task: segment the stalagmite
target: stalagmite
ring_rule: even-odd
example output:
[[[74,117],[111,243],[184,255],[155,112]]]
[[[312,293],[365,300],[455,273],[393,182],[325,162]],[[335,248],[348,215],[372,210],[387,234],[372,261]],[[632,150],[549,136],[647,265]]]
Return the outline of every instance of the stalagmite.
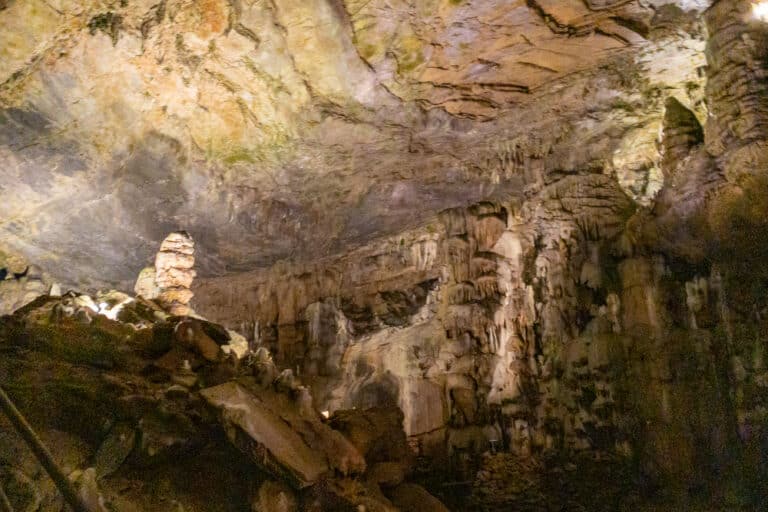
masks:
[[[161,245],[155,260],[155,283],[157,287],[157,301],[173,315],[188,315],[190,311],[189,304],[194,294],[190,288],[195,277],[194,264],[194,242],[187,232],[174,232],[167,236]]]

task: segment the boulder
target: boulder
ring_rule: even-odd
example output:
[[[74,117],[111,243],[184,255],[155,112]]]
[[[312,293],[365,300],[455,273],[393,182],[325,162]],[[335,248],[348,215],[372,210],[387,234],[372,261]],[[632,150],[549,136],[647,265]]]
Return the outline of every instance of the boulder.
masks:
[[[316,418],[302,416],[296,403],[291,397],[268,388],[261,388],[253,379],[244,379],[240,382],[233,381],[203,390],[199,393],[217,412],[231,442],[267,472],[299,489],[312,485],[334,471],[344,474],[355,474],[364,472],[366,465],[361,453],[340,434]]]
[[[220,343],[217,343],[209,333],[215,333],[210,326],[215,325],[196,319],[190,318],[178,323],[174,329],[174,341],[184,348],[192,350],[208,361],[213,362],[218,360],[221,355]]]

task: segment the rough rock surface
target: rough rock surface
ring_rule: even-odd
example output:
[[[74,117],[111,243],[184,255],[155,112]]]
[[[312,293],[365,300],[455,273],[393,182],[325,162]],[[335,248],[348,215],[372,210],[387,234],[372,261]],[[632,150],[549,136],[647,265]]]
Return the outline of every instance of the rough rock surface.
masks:
[[[238,360],[217,350],[212,358],[208,346],[231,342],[225,329],[202,319],[168,316],[150,301],[111,292],[94,297],[69,293],[62,297],[41,296],[12,315],[0,318],[0,374],[3,386],[52,450],[55,460],[93,510],[194,510],[280,512],[311,510],[357,510],[361,505],[372,511],[399,512],[379,490],[377,479],[367,477],[366,461],[345,435],[324,422],[312,406],[311,395],[285,372],[263,381],[268,355],[249,353]],[[63,500],[19,436],[2,417],[0,441],[0,482],[17,510],[36,512],[63,510]],[[402,442],[395,450],[379,445],[377,462],[385,452],[398,460],[407,460],[405,438],[397,416],[386,424],[388,436]],[[426,493],[422,499],[440,503]],[[348,411],[347,418],[364,412]],[[188,329],[192,334],[176,335]]]
[[[240,383],[230,382],[201,391],[201,395],[209,403],[220,410],[235,444],[240,445],[242,450],[251,453],[267,467],[278,473],[285,471],[285,477],[301,488],[316,483],[332,470],[344,474],[359,474],[365,471],[365,460],[348,441],[321,422],[317,414],[304,415],[291,413],[294,405],[290,397],[258,388],[254,383],[247,387]]]
[[[52,432],[60,429],[125,461],[116,469],[97,457],[96,474],[131,489],[126,500],[144,496],[131,472],[198,450],[198,464],[230,457],[238,463],[221,469],[239,509],[264,508],[264,499],[309,510],[440,509],[424,489],[456,510],[761,510],[768,496],[768,266],[768,26],[753,1],[440,1],[132,2],[75,4],[64,0],[54,3],[12,1],[0,13],[0,45],[7,78],[0,80],[0,152],[9,199],[0,202],[3,259],[35,261],[60,280],[90,286],[132,280],[165,233],[184,227],[194,236],[201,277],[195,280],[193,308],[224,327],[196,318],[170,317],[150,301],[117,293],[44,299],[15,313],[4,366],[24,407],[34,411],[27,390],[73,409],[34,417]],[[4,478],[38,509],[57,498],[48,491],[34,493],[37,472],[4,463]],[[159,279],[190,299],[190,265],[163,265],[139,287],[153,297]],[[264,484],[242,464],[289,485]],[[85,469],[91,453],[80,450],[72,468]],[[233,442],[246,456],[221,451]],[[235,343],[246,357],[231,357]],[[316,409],[332,417],[321,424]]]
[[[298,369],[312,387],[320,410],[395,404],[403,411],[405,430],[417,453],[461,481],[474,478],[486,451],[503,450],[524,461],[560,456],[626,461],[641,496],[660,488],[669,508],[682,507],[757,507],[767,475],[764,458],[768,429],[765,398],[766,300],[765,243],[768,185],[765,175],[766,138],[762,71],[768,26],[751,16],[752,3],[720,1],[704,14],[708,28],[706,87],[690,85],[705,97],[711,116],[702,119],[699,103],[683,102],[676,90],[658,91],[658,118],[635,117],[636,125],[624,132],[611,168],[603,160],[581,159],[577,148],[560,139],[570,158],[561,161],[558,144],[513,161],[524,186],[504,197],[444,210],[434,220],[337,256],[306,262],[284,262],[267,269],[199,281],[197,308],[271,350],[278,364]],[[658,144],[645,145],[643,133],[652,128],[659,136]],[[595,144],[584,152],[595,157]]]
[[[0,11],[0,195],[0,250],[27,257],[71,287],[128,287],[167,232],[186,228],[198,243],[198,270],[208,276],[248,270],[291,257],[306,260],[331,255],[427,220],[441,210],[515,192],[538,181],[543,170],[563,170],[611,159],[629,130],[655,135],[667,93],[701,113],[704,34],[699,14],[708,3],[702,0],[603,1],[433,0],[416,2],[311,0],[286,2],[153,0],[107,1],[13,0]],[[641,167],[618,169],[634,175],[627,186],[646,181]]]
[[[167,236],[161,244],[155,260],[155,273],[154,278],[157,289],[157,301],[172,314],[181,316],[190,314],[189,303],[194,295],[190,289],[196,273],[194,269],[194,242],[186,232],[176,232]]]
[[[40,296],[48,293],[61,295],[61,289],[50,277],[35,266],[26,266],[17,272],[6,270],[0,283],[0,315],[9,314]]]

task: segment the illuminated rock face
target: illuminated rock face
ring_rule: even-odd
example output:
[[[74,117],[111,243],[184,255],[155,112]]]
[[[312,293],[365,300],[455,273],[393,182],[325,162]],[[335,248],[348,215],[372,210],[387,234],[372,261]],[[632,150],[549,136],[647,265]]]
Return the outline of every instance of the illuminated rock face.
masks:
[[[161,245],[155,259],[155,283],[157,287],[157,301],[173,315],[187,315],[190,311],[188,305],[194,295],[190,288],[196,274],[194,268],[194,240],[185,232],[176,232],[167,236]]]
[[[502,200],[544,179],[545,174],[609,163],[630,128],[648,131],[663,115],[664,94],[673,95],[699,116],[702,112],[704,48],[700,1],[629,2],[432,0],[423,2],[297,0],[288,2],[164,1],[101,2],[18,0],[0,10],[0,157],[3,179],[0,206],[0,250],[22,254],[63,283],[83,288],[129,287],[168,232],[186,228],[198,242],[197,268],[201,275],[220,275],[262,267],[286,258],[308,260],[330,256],[428,220],[442,210],[492,198]],[[642,189],[651,165],[619,159],[616,172],[627,177],[627,189]]]
[[[242,331],[273,350],[280,365],[297,368],[310,377],[320,407],[331,409],[396,403],[403,411],[406,432],[424,454],[459,462],[466,453],[480,453],[495,444],[521,458],[556,453],[627,457],[683,494],[690,485],[741,485],[751,474],[762,483],[768,474],[763,461],[768,431],[765,394],[767,340],[763,313],[768,303],[765,241],[768,187],[763,161],[767,139],[761,128],[768,117],[761,107],[768,97],[756,77],[764,65],[767,27],[748,17],[750,2],[719,2],[706,13],[709,35],[706,99],[717,119],[702,121],[696,107],[670,95],[654,125],[659,139],[636,156],[659,168],[653,196],[631,195],[631,178],[620,171],[638,169],[631,160],[637,128],[614,161],[616,177],[599,165],[552,171],[549,151],[512,158],[511,164],[524,178],[525,188],[500,199],[445,210],[428,223],[362,246],[341,256],[199,281],[196,306],[212,317]]]
[[[765,341],[747,310],[765,305],[765,290],[746,293],[735,273],[745,271],[733,262],[695,263],[645,249],[626,226],[641,219],[617,185],[601,175],[586,175],[547,186],[527,202],[486,203],[445,212],[434,223],[312,266],[284,266],[224,279],[201,280],[196,287],[196,309],[245,333],[274,351],[278,366],[295,368],[312,387],[316,405],[323,410],[395,405],[403,409],[405,431],[421,454],[445,461],[456,470],[465,454],[479,454],[494,445],[521,458],[560,454],[626,458],[637,461],[654,477],[681,489],[696,482],[716,485],[709,473],[712,467],[739,467],[728,479],[759,469],[766,429],[762,388],[766,376]],[[731,455],[743,450],[751,455],[737,463]],[[765,284],[766,273],[759,269],[751,276]]]

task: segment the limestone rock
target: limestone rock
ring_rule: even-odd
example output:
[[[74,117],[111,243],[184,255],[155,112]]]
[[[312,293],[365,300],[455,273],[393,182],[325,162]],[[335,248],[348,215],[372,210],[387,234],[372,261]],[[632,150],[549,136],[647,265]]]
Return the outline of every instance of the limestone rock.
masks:
[[[53,283],[48,293],[50,297],[58,297],[62,295],[62,293],[61,286],[57,283]]]
[[[177,232],[169,234],[161,245],[155,260],[155,283],[157,287],[157,301],[173,315],[188,315],[190,311],[189,304],[194,294],[190,289],[195,276],[194,265],[194,243],[191,237],[185,232]],[[155,294],[147,282],[141,282],[142,290],[150,295]],[[148,273],[145,278],[149,277]]]
[[[182,347],[193,350],[205,359],[212,362],[217,361],[221,353],[220,344],[215,341],[206,331],[204,322],[198,319],[190,318],[176,324],[174,328],[174,341]]]
[[[241,359],[250,352],[250,347],[246,338],[235,331],[228,330],[229,342],[221,346],[222,351],[226,354],[232,353],[239,359]]]
[[[369,464],[386,461],[409,462],[411,455],[403,428],[403,413],[399,408],[391,406],[368,409],[364,411],[356,410],[336,411],[329,421],[329,425],[343,434],[361,453]]]
[[[137,278],[134,288],[135,294],[149,300],[156,299],[160,293],[156,281],[156,270],[154,266],[152,267],[146,267],[142,269]]]
[[[408,474],[409,466],[408,462],[398,461],[389,461],[385,462],[378,462],[370,466],[366,474],[366,479],[378,485],[382,488],[390,488],[400,485],[404,481]]]
[[[13,272],[14,266],[11,266],[9,270],[4,269],[4,279],[0,280],[0,314],[9,314],[39,297],[48,294],[51,289],[55,284],[51,278],[46,274],[33,265],[25,265],[23,269],[19,272]],[[16,262],[12,259],[9,263],[12,265]]]
[[[647,126],[661,114],[657,90],[701,97],[702,33],[696,11],[704,10],[705,1],[553,2],[514,3],[490,0],[482,5],[444,0],[417,5],[384,1],[297,2],[276,6],[259,2],[233,5],[224,0],[170,6],[135,1],[106,6],[97,1],[47,3],[10,1],[0,15],[0,109],[0,159],[6,163],[5,183],[21,185],[7,188],[0,216],[11,220],[3,229],[1,250],[45,259],[42,266],[62,282],[114,288],[134,279],[147,254],[173,226],[186,226],[206,248],[197,269],[209,276],[264,267],[295,255],[304,261],[336,254],[386,236],[397,236],[402,226],[429,221],[441,210],[499,197],[519,196],[526,188],[544,185],[548,171],[572,170],[611,159],[615,144],[629,127]],[[490,216],[480,222],[488,236],[476,238],[483,246],[492,243],[499,221]],[[429,260],[434,244],[414,251]]]
[[[673,97],[669,97],[665,103],[665,111],[662,130],[662,159],[661,166],[665,174],[671,175],[675,170],[677,166],[691,151],[697,145],[703,143],[704,137],[702,128],[694,114]]]
[[[398,500],[437,505],[402,481],[412,468],[461,488],[453,494],[458,510],[596,510],[661,508],[637,502],[654,493],[673,510],[695,509],[694,494],[715,509],[750,509],[765,501],[768,404],[766,368],[768,169],[768,26],[759,4],[749,0],[467,2],[320,1],[112,3],[7,1],[0,24],[0,161],[4,162],[0,207],[0,302],[17,313],[0,321],[0,367],[21,403],[45,426],[65,425],[96,446],[114,446],[103,430],[126,421],[140,434],[129,463],[165,468],[183,455],[206,467],[201,451],[214,446],[226,464],[210,464],[229,476],[229,464],[257,465],[296,488],[303,507],[318,510],[395,510]],[[137,289],[170,310],[170,317],[144,299],[129,300],[115,292],[48,297],[45,269],[66,285],[125,287],[150,250],[173,226],[187,226],[198,242],[178,231],[162,242],[153,274],[144,273]],[[1,468],[38,510],[50,495],[27,465],[5,455]],[[239,510],[251,506],[252,483],[210,483],[240,495]],[[179,485],[158,479],[157,495],[171,494]],[[199,507],[169,500],[138,508]],[[190,316],[193,305],[225,328]],[[222,428],[244,456],[213,435]],[[19,268],[7,251],[39,265]],[[121,465],[103,483],[126,477]]]
[[[200,391],[201,395],[214,407],[219,410],[231,441],[267,471],[279,478],[285,479],[298,489],[315,483],[333,469],[344,473],[358,473],[364,471],[365,463],[359,452],[339,435],[319,421],[301,417],[292,405],[289,397],[264,389],[253,387],[248,388],[233,382]]]
[[[111,429],[109,434],[105,440],[101,445],[94,458],[94,465],[97,479],[100,479],[110,475],[116,471],[134,449],[136,438],[136,430],[125,424],[117,424]]]
[[[708,77],[707,88],[709,106],[712,116],[707,124],[707,147],[711,153],[717,156],[725,155],[734,165],[726,165],[726,172],[733,178],[751,171],[736,156],[748,146],[760,147],[759,141],[764,141],[768,135],[764,120],[767,112],[765,99],[768,94],[768,86],[757,77],[765,73],[768,63],[763,49],[767,36],[763,26],[750,20],[753,3],[745,0],[737,0],[727,5],[721,2],[715,3],[712,9],[708,10],[705,17],[711,35],[707,45],[707,54],[710,65],[707,70]]]
[[[167,461],[189,449],[199,442],[198,437],[198,431],[190,418],[179,412],[160,408],[156,408],[143,415],[138,424],[140,435],[136,448],[139,461],[143,464],[150,465],[157,464],[161,461]]]
[[[97,474],[95,468],[88,468],[83,471],[77,471],[70,475],[70,479],[74,481],[78,494],[84,503],[88,506],[90,510],[97,512],[106,512],[109,510],[106,506],[104,499],[100,493],[97,481]]]

